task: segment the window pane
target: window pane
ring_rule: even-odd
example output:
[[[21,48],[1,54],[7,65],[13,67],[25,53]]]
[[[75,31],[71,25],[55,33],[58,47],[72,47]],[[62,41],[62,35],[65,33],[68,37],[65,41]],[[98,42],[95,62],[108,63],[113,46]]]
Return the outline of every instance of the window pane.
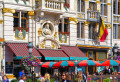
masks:
[[[85,10],[85,1],[83,0],[81,0],[81,11],[84,12]]]
[[[100,59],[106,59],[106,52],[97,52],[97,57],[98,61]]]
[[[116,10],[115,5],[116,4],[115,0],[113,0],[113,14],[115,14],[115,8]]]
[[[62,23],[59,23],[58,27],[58,31],[61,32],[62,32]]]
[[[76,11],[80,12],[80,0],[78,0],[77,7],[78,10]]]
[[[77,38],[80,38],[80,23],[78,23],[77,26]]]
[[[81,38],[84,38],[84,23],[81,23]]]
[[[69,19],[65,19],[64,22],[64,32],[69,32],[68,20]]]
[[[104,5],[104,15],[107,16],[107,5]]]
[[[89,26],[89,39],[93,39],[91,38],[92,34],[91,31],[92,27],[91,29],[91,23]]]
[[[120,1],[118,1],[118,13],[120,16]]]
[[[113,38],[116,39],[116,25],[113,25]]]
[[[14,27],[19,27],[19,13],[17,12],[12,15],[15,16],[14,19]]]
[[[88,3],[91,4],[89,6],[90,10],[94,11],[98,10],[97,9],[96,3],[92,2]]]

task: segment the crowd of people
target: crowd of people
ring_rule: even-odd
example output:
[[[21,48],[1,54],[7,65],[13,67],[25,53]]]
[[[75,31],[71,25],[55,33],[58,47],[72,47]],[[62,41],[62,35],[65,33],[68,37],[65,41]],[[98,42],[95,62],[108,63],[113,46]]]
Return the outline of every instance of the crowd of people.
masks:
[[[70,75],[69,72],[63,72],[62,74],[58,73],[59,74],[55,73],[54,72],[54,76],[53,76],[55,80],[54,82],[74,82],[76,77],[77,77],[77,81],[75,82],[86,82],[86,78],[87,79],[85,74],[83,73],[81,72],[83,71],[79,71],[77,75],[73,74],[75,73],[73,71]],[[40,74],[39,78],[40,76],[39,81],[42,82],[50,82],[50,74],[46,73],[45,76],[41,76]],[[51,78],[52,78],[52,77],[51,76]]]
[[[59,73],[55,72],[52,77],[49,73],[45,73],[44,77],[43,75],[42,77],[40,73],[39,76],[37,79],[39,79],[40,82],[50,82],[51,78],[54,78],[54,82],[86,82],[87,80],[87,74],[83,73],[81,69],[80,71],[78,71],[77,75],[73,72],[72,71],[69,75],[69,72],[63,72],[61,73],[57,72]],[[111,66],[109,67],[104,67],[106,68],[102,71],[101,71],[103,75],[111,74],[115,71],[114,70]],[[18,82],[26,82],[26,78],[24,70],[23,70],[19,72],[19,75]],[[2,82],[9,82],[9,81],[6,75],[5,74],[2,78]],[[94,73],[93,74],[93,75],[97,75],[101,74],[96,72]],[[93,78],[93,79],[97,79],[96,78]],[[34,82],[34,81],[32,78],[33,82]],[[32,77],[35,78],[37,77]],[[101,78],[97,78],[98,79],[99,79]],[[119,74],[120,76],[120,73]]]

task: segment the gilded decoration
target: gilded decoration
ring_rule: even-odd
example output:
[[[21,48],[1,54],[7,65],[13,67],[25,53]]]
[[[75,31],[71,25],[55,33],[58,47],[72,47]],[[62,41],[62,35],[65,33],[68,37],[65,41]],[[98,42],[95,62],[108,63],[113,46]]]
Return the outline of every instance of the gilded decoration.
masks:
[[[57,49],[57,47],[55,43],[53,42],[51,42],[52,48],[53,49]]]
[[[45,41],[44,41],[40,44],[40,48],[45,48]]]
[[[88,26],[89,22],[86,21],[85,24],[85,26]]]
[[[83,16],[80,12],[78,15],[79,18],[83,18]]]
[[[107,24],[107,26],[106,24],[107,28],[111,28],[111,24]]]
[[[111,5],[111,3],[107,3],[107,5]]]
[[[58,37],[57,36],[57,31],[55,31],[54,38]]]
[[[15,32],[15,39],[18,40],[25,40],[25,36],[24,36],[23,32],[20,32],[16,34]],[[17,34],[18,34],[18,35],[17,36]]]
[[[74,21],[75,23],[79,23],[78,22],[77,18],[71,17],[69,17],[69,21]]]
[[[96,1],[96,3],[100,3],[100,1]]]
[[[3,8],[3,13],[9,12],[10,13],[15,13],[15,9],[5,8]]]
[[[34,11],[28,11],[28,15],[30,16],[34,16]]]
[[[38,36],[41,36],[42,35],[42,31],[40,27],[38,30]]]
[[[0,24],[2,24],[3,20],[0,20]]]

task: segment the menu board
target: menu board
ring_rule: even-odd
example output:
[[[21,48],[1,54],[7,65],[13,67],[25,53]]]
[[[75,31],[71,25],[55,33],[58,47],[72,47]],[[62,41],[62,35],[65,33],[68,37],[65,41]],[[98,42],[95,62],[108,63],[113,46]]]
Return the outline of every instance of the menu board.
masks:
[[[13,62],[6,62],[5,65],[5,69],[6,73],[13,73]]]

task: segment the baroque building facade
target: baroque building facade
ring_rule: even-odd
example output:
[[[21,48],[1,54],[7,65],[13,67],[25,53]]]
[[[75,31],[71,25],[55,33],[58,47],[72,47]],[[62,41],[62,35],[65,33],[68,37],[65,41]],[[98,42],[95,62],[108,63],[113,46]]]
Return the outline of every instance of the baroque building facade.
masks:
[[[11,63],[6,63],[9,62],[13,62],[15,53],[14,49],[10,46],[16,44],[32,42],[35,48],[42,49],[52,49],[56,50],[61,48],[62,50],[61,46],[77,46],[88,58],[100,61],[107,59],[108,54],[110,54],[111,44],[111,26],[113,26],[112,28],[113,34],[112,47],[116,42],[120,47],[119,38],[120,35],[119,30],[119,21],[120,15],[119,17],[120,7],[119,0],[113,0],[113,25],[111,25],[111,0],[0,0],[0,33],[1,43],[3,39],[7,43],[3,45],[2,42],[0,47],[1,53],[1,60],[0,60],[2,63],[0,71],[3,70],[8,70],[5,68],[10,68],[12,69],[5,73],[13,73],[13,64]],[[98,37],[97,35],[99,27],[99,17],[101,16],[108,31],[108,35],[105,41],[106,42],[100,42]],[[92,68],[94,72],[95,71],[96,67],[89,67]],[[9,49],[12,48],[13,50]],[[15,44],[10,44],[13,43]],[[73,59],[76,60],[78,59]]]

